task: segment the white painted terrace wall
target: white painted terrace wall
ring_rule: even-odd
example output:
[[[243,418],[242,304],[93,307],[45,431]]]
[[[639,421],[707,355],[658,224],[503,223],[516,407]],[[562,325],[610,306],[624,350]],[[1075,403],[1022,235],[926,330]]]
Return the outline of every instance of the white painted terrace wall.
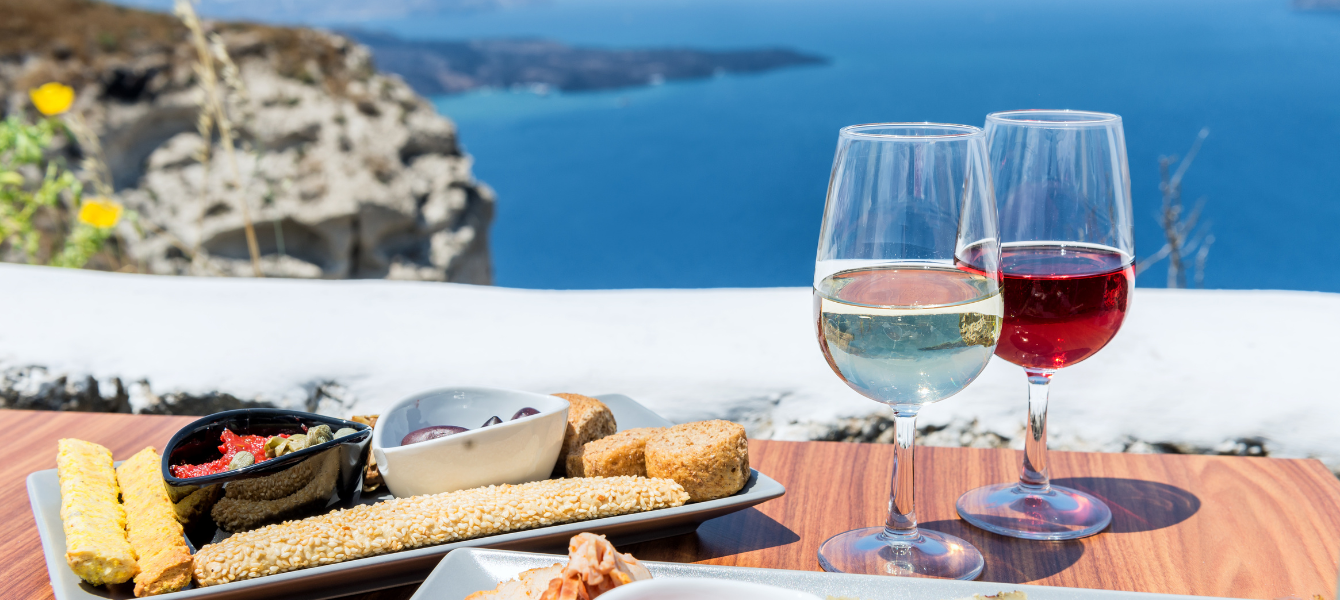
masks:
[[[826,368],[812,335],[810,291],[806,288],[675,290],[539,291],[429,283],[170,278],[0,265],[0,366],[42,365],[59,372],[150,381],[155,392],[215,390],[287,404],[302,402],[311,383],[332,379],[345,385],[358,400],[349,412],[373,412],[404,395],[446,385],[482,385],[548,392],[627,393],[675,421],[766,412],[756,434],[802,440],[839,417],[868,415],[882,407],[851,392]],[[1074,447],[1104,448],[1129,435],[1150,442],[1171,441],[1210,446],[1238,437],[1264,436],[1273,455],[1318,457],[1340,466],[1340,397],[1335,380],[1340,321],[1340,295],[1289,291],[1181,291],[1139,288],[1126,326],[1112,344],[1090,360],[1060,373],[1053,383],[1051,433]],[[1020,369],[997,360],[963,393],[924,410],[923,423],[977,418],[983,428],[1015,436],[1023,421],[1025,390]]]

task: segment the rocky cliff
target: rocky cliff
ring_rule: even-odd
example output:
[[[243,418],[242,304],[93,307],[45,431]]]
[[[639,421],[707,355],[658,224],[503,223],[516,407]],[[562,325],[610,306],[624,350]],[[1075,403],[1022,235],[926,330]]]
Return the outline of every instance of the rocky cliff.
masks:
[[[318,31],[231,23],[206,23],[223,40],[248,93],[230,108],[240,135],[239,178],[235,178],[217,140],[209,140],[208,164],[196,160],[206,143],[197,132],[200,97],[188,31],[173,16],[79,0],[0,0],[0,107],[6,114],[28,110],[27,90],[50,80],[74,86],[79,95],[75,109],[99,136],[118,198],[138,215],[138,222],[124,221],[119,230],[124,269],[158,274],[251,275],[240,206],[249,202],[266,275],[314,278],[382,278],[491,283],[487,233],[493,214],[494,193],[471,176],[471,159],[460,150],[454,126],[398,78],[377,73],[368,49],[343,37]],[[85,150],[71,145],[64,151],[75,160]]]

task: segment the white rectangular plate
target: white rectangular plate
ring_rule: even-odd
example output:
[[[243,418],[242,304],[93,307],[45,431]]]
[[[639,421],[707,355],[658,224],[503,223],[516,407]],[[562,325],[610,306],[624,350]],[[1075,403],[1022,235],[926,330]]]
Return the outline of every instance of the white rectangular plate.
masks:
[[[190,589],[159,597],[255,600],[259,597],[281,597],[287,600],[320,600],[421,582],[445,555],[456,548],[479,547],[538,550],[564,548],[572,535],[586,530],[606,535],[617,544],[628,544],[693,532],[702,522],[753,506],[785,494],[783,485],[754,470],[744,489],[730,497],[678,507],[522,531],[377,556],[211,587]],[[74,575],[65,560],[65,538],[59,514],[60,502],[59,481],[55,469],[31,473],[27,479],[27,487],[56,600],[86,600],[112,598],[133,598],[130,586],[124,585],[111,589],[89,586]],[[609,406],[621,430],[634,428],[670,426],[668,421],[624,395],[607,395],[597,397]]]
[[[980,594],[987,595],[1016,590],[1025,592],[1030,600],[1207,600],[1206,597],[981,582],[842,574],[643,561],[655,578],[689,577],[745,581],[810,592],[819,596],[858,600],[948,600]],[[450,552],[417,591],[410,600],[460,600],[477,591],[494,589],[499,582],[512,578],[522,571],[566,562],[566,556],[468,548]]]

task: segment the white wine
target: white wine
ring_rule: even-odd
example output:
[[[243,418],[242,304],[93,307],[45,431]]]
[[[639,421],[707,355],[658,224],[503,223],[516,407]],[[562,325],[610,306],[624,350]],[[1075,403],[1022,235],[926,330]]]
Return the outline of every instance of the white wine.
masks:
[[[914,406],[942,400],[962,390],[981,373],[994,351],[1002,327],[1003,305],[997,282],[976,272],[945,266],[913,265],[882,266],[841,271],[822,280],[814,293],[818,340],[829,365],[848,385],[866,397],[895,406]]]

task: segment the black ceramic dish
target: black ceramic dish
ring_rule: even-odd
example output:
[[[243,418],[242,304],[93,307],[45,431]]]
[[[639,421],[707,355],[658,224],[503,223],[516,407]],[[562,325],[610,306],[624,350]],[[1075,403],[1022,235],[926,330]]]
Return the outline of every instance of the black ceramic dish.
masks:
[[[272,477],[277,481],[282,473],[300,474],[294,470],[308,461],[334,460],[339,467],[331,485],[319,489],[324,498],[312,498],[308,503],[319,509],[337,504],[350,505],[358,500],[372,431],[367,425],[306,412],[278,409],[241,409],[218,413],[202,418],[179,430],[168,443],[163,453],[161,468],[165,482],[173,486],[202,486]],[[332,432],[345,428],[354,428],[358,432],[331,441],[257,463],[237,470],[190,478],[179,478],[172,475],[170,465],[199,464],[220,458],[220,437],[225,428],[239,435],[260,435],[297,434],[322,424],[329,426]],[[314,463],[304,467],[307,473],[317,473],[325,463]]]

